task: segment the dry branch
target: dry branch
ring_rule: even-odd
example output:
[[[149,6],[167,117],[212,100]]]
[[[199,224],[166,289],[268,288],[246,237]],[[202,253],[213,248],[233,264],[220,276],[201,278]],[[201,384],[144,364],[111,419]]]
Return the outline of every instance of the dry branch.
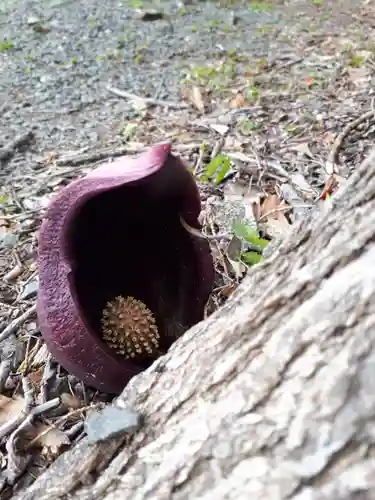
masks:
[[[373,452],[375,405],[374,387],[375,372],[375,154],[335,197],[336,201],[323,216],[317,216],[298,225],[292,235],[239,286],[225,306],[187,332],[172,348],[149,369],[133,379],[120,397],[145,416],[145,426],[132,437],[116,438],[94,446],[83,441],[64,454],[25,491],[16,496],[14,500],[91,499],[110,500],[255,499],[270,500],[287,499],[306,500],[375,498],[375,460]]]
[[[337,171],[336,164],[338,159],[338,155],[344,141],[351,131],[353,130],[364,122],[370,119],[375,120],[375,115],[373,110],[369,110],[371,111],[366,112],[353,121],[348,123],[339,135],[338,135],[333,144],[327,160],[326,162],[325,169],[328,176],[332,174]]]
[[[0,149],[0,161],[5,161],[11,158],[15,153],[17,149],[24,146],[30,142],[34,139],[34,134],[31,130],[27,132],[19,135],[15,137],[15,139],[6,144],[3,148]]]
[[[169,101],[165,101],[157,99],[139,96],[129,92],[115,88],[116,87],[107,86],[107,91],[119,97],[136,101],[140,101],[147,105],[165,107],[173,109],[185,109],[189,107],[184,103],[178,103]]]

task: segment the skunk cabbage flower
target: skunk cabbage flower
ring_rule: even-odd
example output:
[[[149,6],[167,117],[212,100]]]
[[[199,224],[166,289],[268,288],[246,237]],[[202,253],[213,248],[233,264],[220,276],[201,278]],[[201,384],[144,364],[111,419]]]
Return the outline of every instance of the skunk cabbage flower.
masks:
[[[110,393],[119,393],[132,377],[146,368],[191,326],[203,319],[204,307],[212,288],[213,278],[213,261],[207,241],[193,235],[182,226],[180,217],[192,227],[199,229],[200,200],[195,180],[180,159],[173,155],[169,144],[161,144],[153,147],[136,158],[122,157],[95,170],[83,178],[73,182],[58,193],[48,208],[39,233],[39,288],[37,304],[38,320],[41,333],[52,355],[66,370],[91,386]]]

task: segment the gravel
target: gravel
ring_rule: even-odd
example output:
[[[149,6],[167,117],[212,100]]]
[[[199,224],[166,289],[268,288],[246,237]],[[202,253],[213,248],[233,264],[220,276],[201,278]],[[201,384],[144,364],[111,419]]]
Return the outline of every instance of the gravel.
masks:
[[[0,140],[2,146],[17,134],[33,129],[37,136],[39,150],[74,150],[94,145],[103,146],[119,140],[119,133],[125,122],[133,116],[130,102],[109,94],[105,87],[109,84],[136,94],[178,101],[180,97],[180,82],[184,75],[183,69],[193,63],[199,64],[234,50],[259,58],[267,56],[272,49],[269,37],[256,35],[256,26],[283,24],[277,8],[258,12],[245,7],[226,9],[207,2],[185,7],[172,2],[143,5],[143,12],[151,8],[164,14],[164,19],[153,21],[141,20],[137,8],[143,4],[137,0],[130,2],[109,0],[106,4],[99,0],[72,1],[62,0],[32,2],[22,1],[2,3],[0,21],[0,63],[1,67],[0,86]]]

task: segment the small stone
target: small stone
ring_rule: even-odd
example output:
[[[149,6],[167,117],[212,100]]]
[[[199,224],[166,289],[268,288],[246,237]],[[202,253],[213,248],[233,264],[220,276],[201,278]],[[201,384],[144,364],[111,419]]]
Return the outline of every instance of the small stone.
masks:
[[[165,14],[162,12],[155,10],[147,10],[137,9],[136,12],[136,18],[145,21],[153,21],[160,20],[165,18]]]
[[[19,297],[20,300],[26,300],[34,296],[36,296],[38,289],[39,284],[38,279],[36,279],[27,283]]]
[[[10,249],[14,248],[17,244],[19,239],[17,235],[12,233],[6,233],[1,235],[0,236],[0,248]]]
[[[41,19],[35,16],[29,16],[27,20],[27,24],[31,26],[37,24],[41,22]]]
[[[119,408],[112,406],[108,406],[102,410],[92,412],[87,418],[85,422],[85,428],[89,443],[94,443],[101,441],[127,433],[128,434],[136,432],[140,427],[142,423],[142,418],[139,413],[129,408]]]

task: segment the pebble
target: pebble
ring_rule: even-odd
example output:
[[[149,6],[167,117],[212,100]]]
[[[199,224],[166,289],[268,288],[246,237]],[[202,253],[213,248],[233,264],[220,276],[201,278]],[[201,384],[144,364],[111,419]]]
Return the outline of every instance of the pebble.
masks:
[[[39,282],[37,278],[33,280],[26,284],[26,285],[21,293],[19,297],[19,300],[26,300],[37,295],[38,288]]]
[[[142,421],[141,415],[137,412],[129,408],[120,408],[113,406],[108,406],[101,410],[92,412],[86,419],[85,424],[85,428],[89,442],[94,443],[118,436],[127,433],[127,434],[136,432],[141,427]]]

